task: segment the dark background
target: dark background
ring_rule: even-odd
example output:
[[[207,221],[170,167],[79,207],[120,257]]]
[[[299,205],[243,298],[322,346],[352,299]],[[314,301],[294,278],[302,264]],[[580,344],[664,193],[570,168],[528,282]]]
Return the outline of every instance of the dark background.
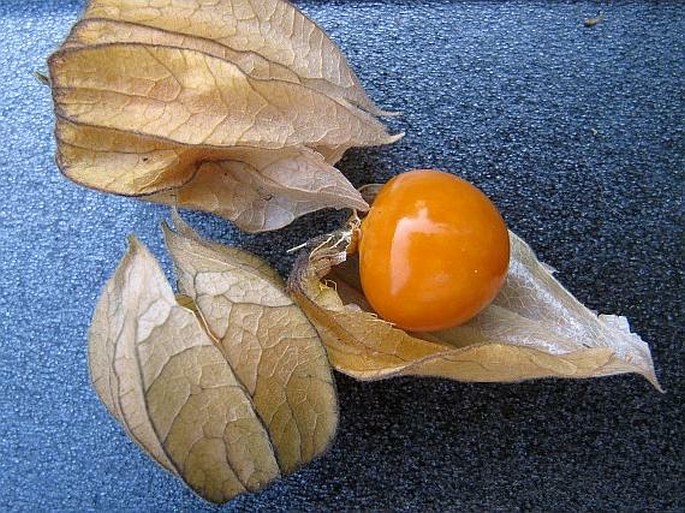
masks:
[[[356,185],[383,180],[407,168],[431,166],[454,171],[484,189],[500,207],[511,228],[528,240],[542,259],[559,270],[558,279],[593,310],[627,316],[634,330],[651,345],[658,376],[667,394],[659,394],[641,377],[630,375],[584,381],[543,380],[518,384],[472,384],[409,378],[363,384],[337,374],[341,412],[339,434],[331,450],[311,465],[256,495],[241,497],[224,506],[225,511],[592,511],[684,511],[683,312],[685,121],[685,7],[679,2],[540,2],[309,1],[297,3],[341,45],[369,92],[381,106],[404,112],[390,123],[394,131],[406,131],[406,138],[391,147],[349,152],[340,165]],[[168,267],[158,226],[169,215],[168,209],[89,191],[62,179],[53,161],[51,94],[30,75],[34,70],[45,71],[45,57],[59,45],[85,4],[73,1],[5,0],[0,7],[0,255],[0,510],[61,511],[86,510],[187,511],[212,509],[139,451],[100,404],[89,385],[85,352],[88,324],[100,290],[124,251],[126,234],[136,232]],[[208,215],[185,213],[186,219],[206,236],[256,251],[286,273],[292,261],[283,250],[335,226],[342,216],[331,212],[312,214],[276,234],[241,235],[227,222]],[[592,28],[583,27],[583,18],[605,11],[606,21]]]

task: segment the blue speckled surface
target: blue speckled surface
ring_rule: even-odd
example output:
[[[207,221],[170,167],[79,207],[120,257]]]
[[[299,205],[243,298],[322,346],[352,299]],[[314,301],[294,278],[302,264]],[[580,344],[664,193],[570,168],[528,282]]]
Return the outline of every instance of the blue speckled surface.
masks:
[[[683,308],[685,153],[685,9],[679,2],[378,2],[307,1],[297,2],[341,45],[369,91],[381,106],[405,112],[391,125],[408,136],[391,148],[351,152],[340,164],[356,184],[382,180],[408,167],[432,166],[456,171],[485,189],[500,206],[511,227],[525,237],[577,297],[598,311],[627,315],[636,331],[651,344],[658,374],[668,394],[657,394],[641,377],[623,376],[581,382],[541,381],[512,385],[467,385],[439,380],[403,379],[365,385],[337,375],[342,415],[338,437],[330,452],[305,469],[257,494],[240,498],[223,507],[225,511],[684,511]],[[0,253],[2,257],[0,304],[0,511],[199,511],[213,509],[160,469],[131,443],[90,390],[84,353],[87,328],[99,291],[123,252],[127,233],[136,232],[165,263],[157,224],[168,215],[166,209],[85,190],[63,179],[53,163],[51,96],[30,74],[45,69],[45,57],[60,44],[83,7],[82,1],[4,0],[0,5]],[[291,261],[280,251],[334,225],[340,216],[319,212],[278,233],[258,236],[238,234],[228,223],[205,215],[185,215],[206,236],[242,245],[267,257],[284,273]],[[590,29],[582,26],[583,17],[594,14],[603,6],[607,21]]]

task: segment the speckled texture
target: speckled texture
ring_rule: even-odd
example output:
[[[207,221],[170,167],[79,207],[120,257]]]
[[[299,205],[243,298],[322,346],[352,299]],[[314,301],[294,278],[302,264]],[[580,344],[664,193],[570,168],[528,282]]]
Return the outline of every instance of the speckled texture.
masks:
[[[440,380],[404,379],[364,384],[338,375],[341,412],[339,435],[330,452],[303,470],[256,495],[239,498],[222,508],[226,511],[660,511],[684,511],[683,319],[685,43],[685,8],[678,2],[572,2],[314,1],[298,2],[342,47],[373,97],[383,106],[405,113],[390,124],[408,135],[394,147],[352,152],[340,164],[356,184],[385,179],[404,168],[430,166],[453,170],[482,187],[501,208],[511,227],[527,239],[576,296],[595,310],[625,315],[651,347],[665,396],[653,390],[641,377],[625,376],[579,382],[549,380],[510,385],[462,384]],[[84,5],[72,0],[4,0],[0,5],[0,168],[0,253],[2,257],[0,304],[0,511],[199,511],[213,509],[142,454],[108,415],[89,386],[85,356],[86,332],[99,291],[124,250],[126,235],[135,231],[165,263],[158,225],[168,214],[167,209],[85,190],[63,179],[54,164],[50,91],[36,82],[30,72],[45,69],[45,57],[59,44]],[[319,212],[278,233],[258,236],[239,234],[229,223],[206,215],[186,214],[186,218],[205,235],[253,249],[285,272],[291,262],[282,251],[334,225],[341,215]],[[607,21],[589,30],[581,21],[604,7]]]

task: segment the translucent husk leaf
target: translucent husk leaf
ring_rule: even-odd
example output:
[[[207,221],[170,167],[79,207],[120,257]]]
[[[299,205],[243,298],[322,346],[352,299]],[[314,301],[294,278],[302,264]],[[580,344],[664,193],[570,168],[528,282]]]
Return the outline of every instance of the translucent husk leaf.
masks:
[[[374,114],[382,114],[366,94],[341,51],[317,25],[305,16],[292,3],[281,0],[262,0],[255,2],[244,0],[221,0],[214,2],[202,2],[195,0],[162,3],[145,0],[94,0],[89,5],[84,15],[84,19],[99,18],[127,22],[182,35],[190,39],[209,40],[232,52],[250,54],[255,58],[289,70],[304,85],[316,89],[329,96],[344,99]]]
[[[625,373],[640,373],[661,391],[647,344],[631,331],[626,318],[610,315],[597,315],[582,305],[553,277],[548,266],[538,261],[530,247],[510,231],[511,261],[505,285],[493,303],[468,323],[452,329],[429,333],[408,333],[377,317],[365,299],[359,282],[356,257],[347,255],[352,231],[342,231],[314,242],[312,251],[300,255],[287,285],[293,296],[317,327],[328,352],[331,363],[336,370],[362,380],[372,380],[404,375],[444,377],[462,381],[511,382],[544,377],[586,378]]]
[[[195,37],[180,33],[122,21],[94,18],[86,18],[76,24],[62,47],[84,47],[97,44],[118,43],[135,43],[151,46],[163,46],[181,48],[199,51],[233,63],[245,73],[253,78],[267,80],[274,79],[298,83],[302,83],[298,75],[287,67],[267,59],[257,53],[250,51],[237,51],[224,45],[203,37]]]
[[[364,210],[368,207],[359,194],[337,170],[328,171],[328,166],[319,155],[301,147],[296,155],[283,155],[283,158],[258,169],[248,162],[235,160],[203,163],[188,183],[171,192],[162,192],[148,198],[163,203],[174,203],[180,206],[213,212],[233,220],[237,226],[249,231],[273,230],[285,226],[301,215],[327,207],[341,208],[355,205]]]
[[[302,311],[285,292],[282,281],[263,264],[255,264],[256,257],[245,252],[176,233],[165,227],[165,236],[168,248],[177,269],[179,290],[193,299],[201,313],[203,320],[240,381],[253,399],[257,413],[268,427],[281,469],[288,474],[324,450],[334,435],[337,423],[337,411],[334,386],[326,353],[316,331]]]
[[[212,502],[223,502],[241,493],[259,490],[282,474],[289,473],[325,450],[333,437],[337,421],[337,403],[329,366],[317,333],[296,305],[284,294],[280,278],[259,259],[240,250],[220,250],[206,243],[184,226],[176,233],[165,229],[182,284],[191,279],[194,285],[184,294],[175,296],[155,258],[133,237],[130,246],[99,300],[90,330],[89,365],[94,388],[105,405],[129,435],[162,466],[185,481],[197,493]],[[230,319],[230,329],[215,333],[218,320]],[[188,263],[188,256],[197,253],[207,260],[198,259],[200,267]]]
[[[289,147],[278,150],[267,150],[236,146],[228,148],[182,145],[161,139],[142,136],[128,132],[76,124],[58,117],[55,135],[59,143],[57,159],[67,176],[76,182],[93,188],[130,196],[144,196],[146,200],[212,212],[232,220],[242,229],[253,232],[277,229],[289,224],[298,216],[323,208],[353,208],[365,210],[368,206],[359,193],[337,169],[327,164],[318,153],[303,146]]]
[[[317,91],[292,82],[252,79],[234,64],[203,52],[182,48],[131,43],[111,43],[79,48],[65,48],[52,55],[49,61],[54,100],[57,114],[74,122],[167,138],[177,143],[226,147],[240,145],[271,149],[300,145],[341,146],[362,146],[386,144],[395,141],[398,137],[388,135],[383,125],[371,115]]]
[[[211,4],[189,0],[162,4],[141,0],[111,1],[93,0],[60,49],[49,58],[50,78],[57,120],[57,162],[63,173],[73,181],[99,190],[216,213],[236,222],[244,231],[276,230],[304,213],[323,208],[368,208],[355,190],[333,165],[349,147],[388,144],[402,136],[389,135],[376,115],[383,114],[369,100],[340,51],[320,29],[289,3],[279,0],[255,3],[242,0],[220,0]],[[288,177],[288,173],[304,173],[304,177]],[[246,164],[239,171],[234,161]]]

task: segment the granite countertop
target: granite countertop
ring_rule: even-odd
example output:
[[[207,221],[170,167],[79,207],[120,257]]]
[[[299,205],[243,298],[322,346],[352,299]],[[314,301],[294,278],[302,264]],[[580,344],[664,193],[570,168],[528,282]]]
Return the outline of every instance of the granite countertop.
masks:
[[[356,185],[384,180],[403,169],[433,166],[453,171],[479,185],[497,203],[510,226],[531,244],[541,259],[558,269],[558,279],[592,310],[624,315],[651,347],[658,376],[667,393],[658,393],[642,377],[627,375],[584,381],[540,380],[516,384],[465,384],[436,379],[404,378],[365,384],[336,374],[341,412],[338,437],[330,451],[307,467],[252,496],[239,497],[221,511],[684,511],[685,507],[683,314],[685,151],[685,8],[678,2],[630,2],[302,1],[296,3],[338,42],[376,103],[404,114],[390,121],[391,129],[408,134],[392,147],[350,151],[339,165]],[[108,414],[90,387],[86,363],[87,329],[99,292],[123,253],[127,234],[136,233],[169,269],[159,228],[169,209],[84,189],[62,178],[54,162],[53,119],[50,92],[31,75],[46,70],[45,59],[60,44],[85,4],[75,0],[5,0],[0,7],[0,110],[0,252],[2,260],[0,303],[0,511],[201,511],[213,509],[144,455]],[[276,233],[243,235],[228,222],[209,215],[185,212],[183,217],[207,237],[256,251],[285,274],[293,260],[282,251],[338,224],[341,213],[317,212]],[[587,29],[583,18],[605,11],[605,22]]]

